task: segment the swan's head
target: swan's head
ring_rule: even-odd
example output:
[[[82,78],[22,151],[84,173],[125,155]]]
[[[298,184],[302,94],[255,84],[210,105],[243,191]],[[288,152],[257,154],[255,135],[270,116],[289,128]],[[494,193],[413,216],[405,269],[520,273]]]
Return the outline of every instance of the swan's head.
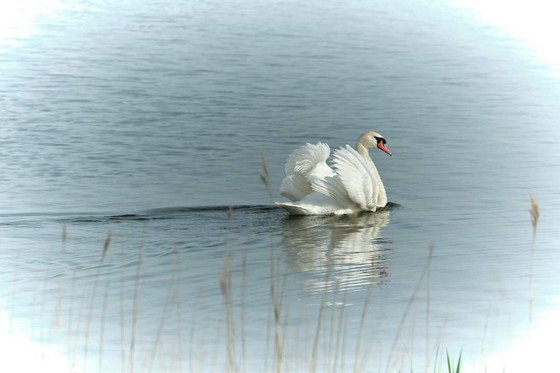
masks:
[[[368,131],[363,134],[358,140],[358,144],[360,144],[366,148],[371,148],[376,147],[383,151],[392,157],[392,153],[389,149],[386,144],[387,142],[385,138],[380,134],[374,131]]]

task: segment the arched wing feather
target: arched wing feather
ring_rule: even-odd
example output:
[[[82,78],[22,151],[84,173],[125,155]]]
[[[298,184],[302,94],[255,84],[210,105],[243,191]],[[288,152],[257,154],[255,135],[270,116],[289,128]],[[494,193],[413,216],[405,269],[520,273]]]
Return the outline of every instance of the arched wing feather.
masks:
[[[312,144],[308,143],[295,150],[289,157],[287,161],[286,160],[285,171],[286,175],[299,174],[307,176],[311,173],[318,164],[325,163],[330,155],[330,147],[326,144],[319,142],[316,144]]]
[[[332,170],[326,163],[330,155],[330,149],[328,145],[320,142],[316,144],[306,144],[295,150],[289,157],[286,163],[285,168],[286,176],[281,183],[280,190],[281,194],[293,201],[298,201],[302,199],[312,191],[311,182],[321,179],[334,174]]]
[[[337,149],[334,153],[333,158],[333,166],[340,181],[347,193],[349,198],[362,209],[366,210],[375,209],[377,206],[377,199],[378,191],[377,178],[369,162],[350,146],[346,144],[346,147]]]
[[[350,198],[345,188],[338,175],[326,177],[323,179],[318,179],[313,181],[311,185],[312,189],[317,192],[329,197],[333,200],[342,208],[346,208],[353,204],[353,202]]]

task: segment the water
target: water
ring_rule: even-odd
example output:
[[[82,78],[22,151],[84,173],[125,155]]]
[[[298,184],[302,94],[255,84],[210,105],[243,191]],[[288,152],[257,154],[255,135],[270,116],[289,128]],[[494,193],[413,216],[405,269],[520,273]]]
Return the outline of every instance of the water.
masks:
[[[461,351],[466,370],[531,371],[552,363],[552,338],[559,333],[559,213],[560,75],[557,66],[545,63],[524,41],[478,19],[473,11],[445,2],[257,2],[101,1],[50,1],[5,7],[0,37],[0,148],[2,209],[0,213],[0,344],[9,357],[3,364],[9,368],[91,371],[220,371],[228,369],[228,345],[236,369],[245,371],[286,370],[358,371],[433,370],[447,349],[455,360]],[[354,218],[290,218],[274,206],[286,156],[301,143],[323,140],[333,147],[353,142],[367,129],[382,132],[395,156],[371,151],[393,204],[388,211]],[[535,243],[529,212],[531,195],[539,198],[540,218]],[[261,181],[263,153],[270,170],[270,195]],[[282,345],[274,345],[277,330]]]

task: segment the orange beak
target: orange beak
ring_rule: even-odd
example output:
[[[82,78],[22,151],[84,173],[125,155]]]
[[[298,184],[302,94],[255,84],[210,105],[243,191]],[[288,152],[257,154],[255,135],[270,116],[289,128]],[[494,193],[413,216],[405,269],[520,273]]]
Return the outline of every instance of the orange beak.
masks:
[[[392,153],[383,141],[379,141],[377,145],[378,148],[386,153],[391,156],[392,156]]]

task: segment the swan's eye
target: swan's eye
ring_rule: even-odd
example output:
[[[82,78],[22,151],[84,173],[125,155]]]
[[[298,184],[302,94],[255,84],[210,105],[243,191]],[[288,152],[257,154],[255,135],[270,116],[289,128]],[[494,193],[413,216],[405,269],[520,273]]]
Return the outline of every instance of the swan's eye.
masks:
[[[383,138],[379,137],[375,137],[375,140],[376,138],[378,145],[380,142],[384,145],[388,142]]]

